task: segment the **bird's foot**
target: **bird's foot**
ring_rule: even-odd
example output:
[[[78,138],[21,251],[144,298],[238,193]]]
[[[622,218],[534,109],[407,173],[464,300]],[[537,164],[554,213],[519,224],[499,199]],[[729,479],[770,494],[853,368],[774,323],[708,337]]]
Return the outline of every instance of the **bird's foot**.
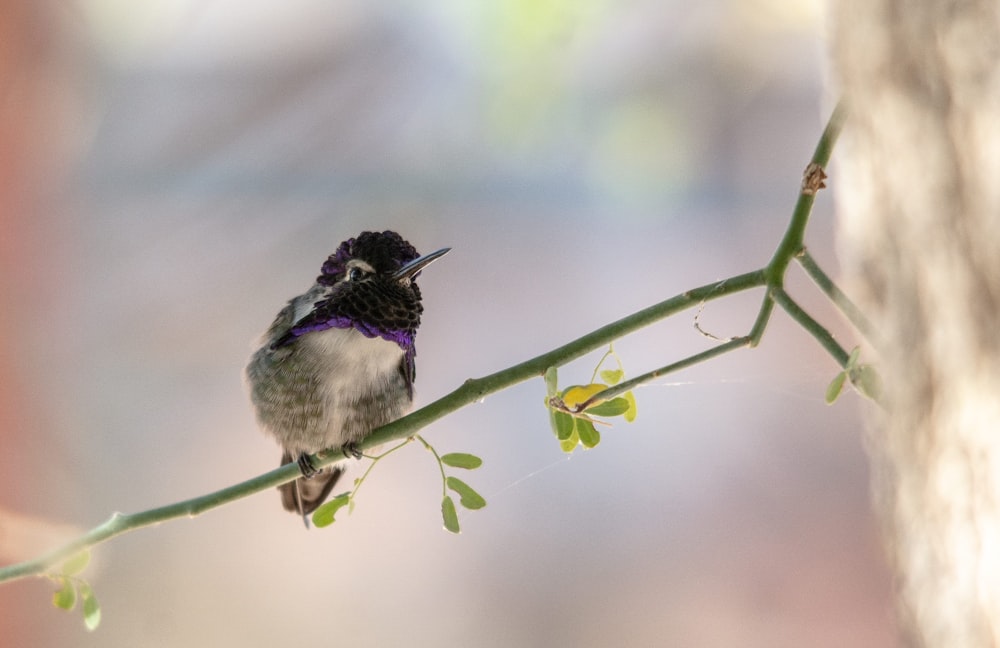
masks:
[[[297,463],[299,466],[303,477],[308,479],[314,476],[319,472],[314,466],[309,454],[303,453],[297,457]]]
[[[345,456],[350,456],[357,460],[359,460],[363,457],[363,453],[358,449],[355,442],[350,442],[341,447],[341,449]]]

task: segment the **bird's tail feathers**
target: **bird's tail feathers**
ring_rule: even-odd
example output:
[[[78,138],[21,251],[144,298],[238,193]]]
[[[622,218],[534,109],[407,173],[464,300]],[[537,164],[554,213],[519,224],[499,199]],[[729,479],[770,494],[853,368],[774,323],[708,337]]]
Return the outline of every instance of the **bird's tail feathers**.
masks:
[[[285,510],[302,515],[308,528],[308,516],[314,511],[325,501],[336,484],[343,471],[340,467],[327,466],[309,478],[301,477],[293,481],[278,486],[281,496],[282,504]],[[285,465],[294,459],[287,453],[283,453],[281,465]]]

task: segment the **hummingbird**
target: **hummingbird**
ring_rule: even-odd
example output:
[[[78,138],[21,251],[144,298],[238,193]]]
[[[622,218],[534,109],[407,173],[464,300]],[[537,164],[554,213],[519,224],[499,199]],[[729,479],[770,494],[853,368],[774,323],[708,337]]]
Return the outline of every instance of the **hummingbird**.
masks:
[[[302,516],[308,528],[308,517],[329,495],[344,469],[330,465],[317,471],[309,456],[327,448],[339,448],[358,459],[362,456],[355,446],[375,429],[402,416],[412,406],[415,375],[415,339],[423,309],[417,279],[422,269],[451,250],[447,247],[420,257],[414,247],[394,231],[366,232],[345,241],[327,258],[312,288],[288,301],[259,341],[244,372],[258,424],[282,446],[281,466],[296,460],[303,476],[278,487],[284,509]]]

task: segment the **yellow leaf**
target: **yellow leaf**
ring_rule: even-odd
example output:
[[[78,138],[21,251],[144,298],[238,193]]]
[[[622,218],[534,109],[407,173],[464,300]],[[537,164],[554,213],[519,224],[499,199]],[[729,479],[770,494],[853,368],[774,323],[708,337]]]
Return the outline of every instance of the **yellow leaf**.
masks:
[[[629,409],[624,414],[624,419],[628,422],[633,422],[637,415],[637,411],[636,402],[632,391],[624,393],[623,397],[629,402]]]
[[[567,389],[563,395],[563,400],[566,406],[570,408],[575,408],[585,402],[593,395],[607,389],[608,385],[595,383],[584,386],[573,386]]]

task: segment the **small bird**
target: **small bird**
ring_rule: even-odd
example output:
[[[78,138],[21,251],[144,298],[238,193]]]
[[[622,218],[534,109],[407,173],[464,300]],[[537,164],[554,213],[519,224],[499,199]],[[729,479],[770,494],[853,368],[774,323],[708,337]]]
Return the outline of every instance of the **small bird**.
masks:
[[[416,279],[425,267],[451,250],[447,247],[421,257],[410,243],[394,231],[366,232],[343,242],[325,262],[313,287],[289,301],[262,337],[244,372],[258,422],[282,447],[281,465],[297,460],[304,476],[279,487],[284,509],[302,515],[308,528],[308,515],[325,501],[343,471],[334,465],[316,470],[308,456],[326,448],[341,448],[348,454],[361,457],[355,446],[375,429],[402,416],[412,404],[415,373],[415,338],[423,309]]]

